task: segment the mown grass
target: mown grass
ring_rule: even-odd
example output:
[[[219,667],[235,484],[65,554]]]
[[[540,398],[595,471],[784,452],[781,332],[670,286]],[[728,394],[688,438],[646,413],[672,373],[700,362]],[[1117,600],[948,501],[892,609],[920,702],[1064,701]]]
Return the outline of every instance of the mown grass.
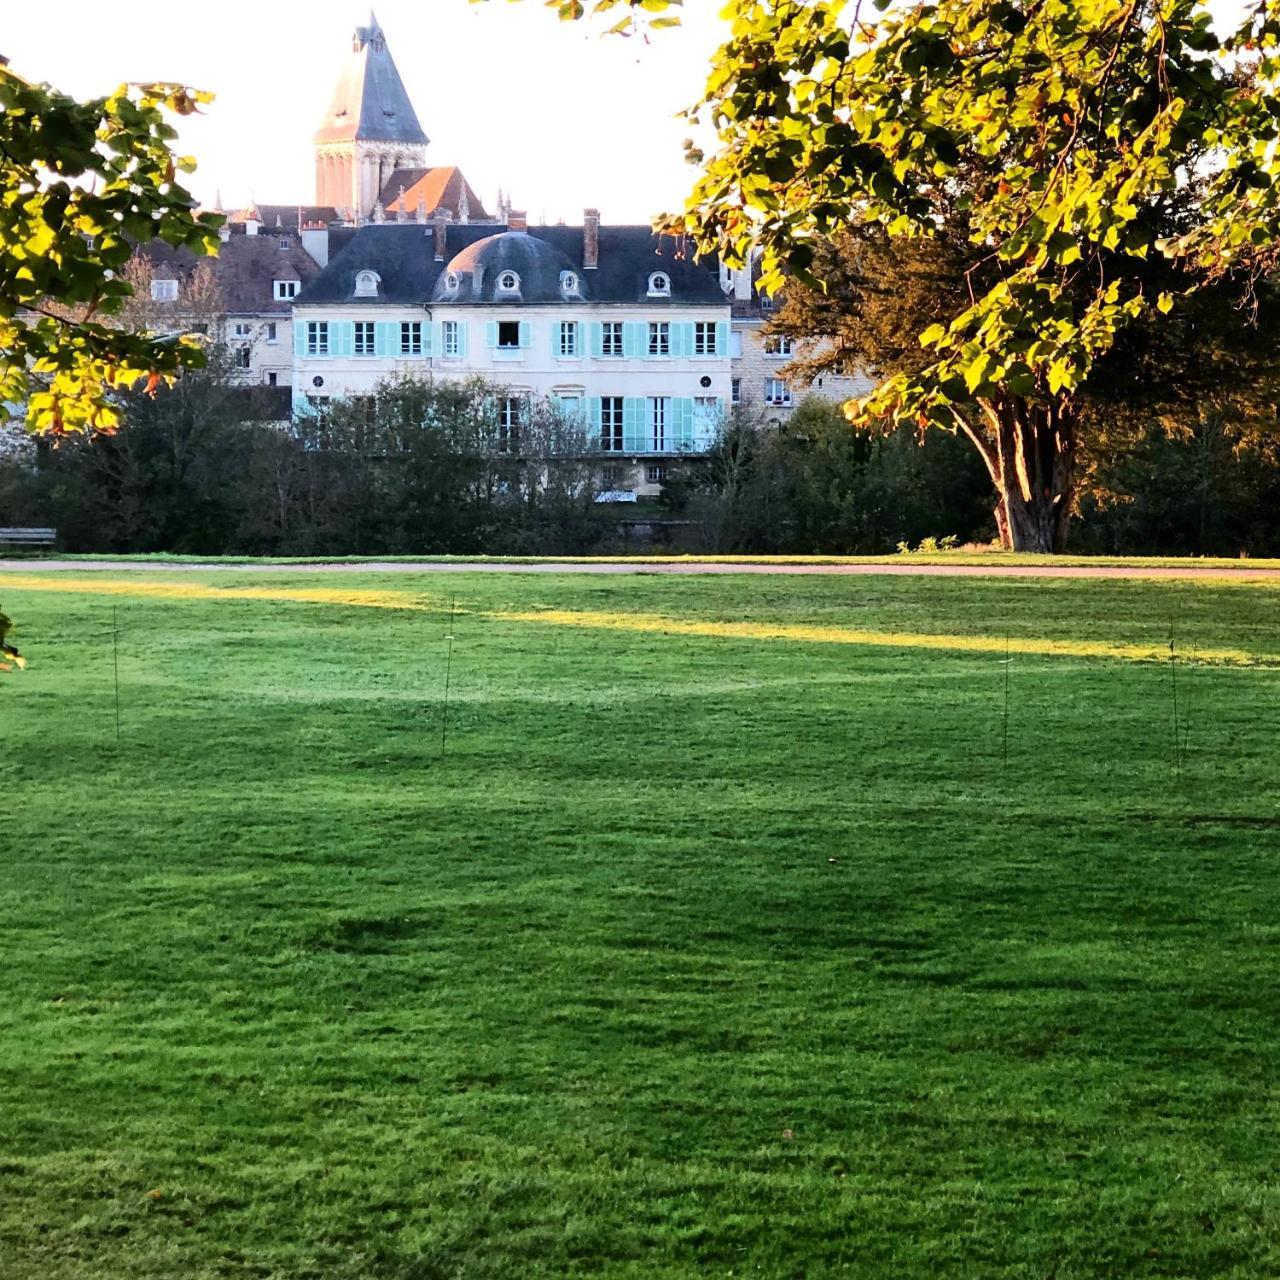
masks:
[[[0,684],[0,918],[6,997],[0,1008],[0,1277],[106,1277],[442,1277],[1259,1276],[1280,1272],[1276,964],[1280,939],[1277,591],[1262,585],[1068,580],[300,575],[49,573],[0,576],[31,669]],[[989,639],[982,650],[803,639],[811,632]],[[121,741],[114,734],[112,610],[119,623]],[[447,634],[453,634],[447,739],[441,744]],[[1005,636],[1012,642],[1005,764]]]

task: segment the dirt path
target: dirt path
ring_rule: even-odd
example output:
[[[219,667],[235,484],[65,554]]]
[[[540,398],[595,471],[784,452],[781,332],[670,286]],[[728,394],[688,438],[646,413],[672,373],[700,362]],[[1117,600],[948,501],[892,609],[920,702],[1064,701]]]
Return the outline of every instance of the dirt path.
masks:
[[[294,564],[240,564],[196,562],[0,559],[0,572],[7,570],[29,573],[62,572],[173,572],[282,573],[297,574],[343,572],[420,574],[425,573],[522,573],[529,574],[820,575],[853,576],[863,575],[914,576],[1149,579],[1203,579],[1280,582],[1280,569],[1189,565],[1180,567],[1103,565],[936,564],[901,562],[834,564],[713,563],[703,562],[641,563],[594,562],[493,563],[373,561]]]

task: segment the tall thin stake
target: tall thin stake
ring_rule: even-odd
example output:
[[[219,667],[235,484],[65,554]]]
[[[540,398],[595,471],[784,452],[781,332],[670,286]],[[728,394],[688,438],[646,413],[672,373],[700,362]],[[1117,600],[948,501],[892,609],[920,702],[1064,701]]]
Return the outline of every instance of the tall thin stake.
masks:
[[[1181,725],[1178,702],[1176,643],[1174,622],[1171,617],[1169,640],[1171,691],[1173,715],[1173,735],[1175,774],[1178,785],[1181,785],[1181,739],[1180,735]]]
[[[1007,629],[1006,634],[1006,655],[1004,665],[1004,697],[1002,739],[1003,770],[1007,779],[1008,765],[1008,742],[1009,720],[1010,690],[1011,644],[1010,636]]]
[[[113,628],[112,632],[113,644],[114,700],[115,726],[117,744],[121,741],[120,691],[119,678],[118,645],[118,605],[113,602]]]
[[[445,682],[441,734],[441,755],[445,753],[447,740],[449,701],[451,681],[451,669],[454,635],[454,621],[456,606],[456,594],[451,600],[448,635],[446,636],[447,644],[446,677]]]

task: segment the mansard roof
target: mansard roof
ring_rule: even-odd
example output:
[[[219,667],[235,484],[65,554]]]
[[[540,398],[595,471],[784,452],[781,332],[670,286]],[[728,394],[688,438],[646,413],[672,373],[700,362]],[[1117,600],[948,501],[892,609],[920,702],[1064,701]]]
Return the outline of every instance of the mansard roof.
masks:
[[[314,139],[317,144],[356,141],[387,142],[426,146],[429,140],[419,123],[386,41],[386,36],[371,12],[368,26],[356,27],[351,52],[338,84],[331,105]]]
[[[435,260],[435,225],[418,223],[385,223],[362,226],[296,299],[296,305],[375,304],[431,305],[438,281],[457,259],[467,271],[482,260],[489,277],[488,256],[496,251],[480,242],[501,241],[499,256],[527,252],[533,273],[528,290],[521,267],[507,263],[522,276],[521,298],[496,297],[485,287],[478,299],[462,288],[456,298],[441,297],[437,304],[468,303],[511,305],[557,302],[580,306],[585,302],[644,305],[659,308],[687,305],[728,305],[713,258],[694,262],[680,239],[655,235],[648,226],[601,226],[598,233],[598,269],[586,270],[583,264],[584,228],[562,226],[530,227],[526,233],[508,233],[505,225],[447,224],[444,261]],[[378,298],[355,298],[356,273],[366,270],[376,272],[381,282]],[[560,269],[571,269],[580,276],[583,297],[564,299],[558,289]],[[665,273],[671,281],[670,296],[650,297],[648,280],[655,271]],[[555,261],[556,289],[550,289],[544,268]]]
[[[413,168],[396,170],[382,188],[379,198],[389,218],[402,208],[406,216],[415,217],[421,204],[428,218],[437,211],[446,211],[457,221],[490,222],[491,216],[458,167],[440,166],[431,168]]]

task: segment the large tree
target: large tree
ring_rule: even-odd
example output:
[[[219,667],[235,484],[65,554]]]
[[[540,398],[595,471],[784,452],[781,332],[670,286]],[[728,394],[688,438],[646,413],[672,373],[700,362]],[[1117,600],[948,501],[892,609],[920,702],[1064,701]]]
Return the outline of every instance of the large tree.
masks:
[[[1279,243],[1280,0],[1250,0],[1232,31],[1215,35],[1208,0],[902,0],[730,0],[731,35],[715,58],[704,98],[690,114],[716,133],[713,153],[689,152],[703,169],[684,213],[667,224],[686,230],[701,248],[740,262],[762,248],[766,287],[781,288],[789,273],[815,285],[818,248],[858,222],[879,224],[890,237],[932,237],[960,227],[976,259],[964,279],[967,306],[915,335],[927,356],[916,368],[893,374],[848,412],[866,427],[916,423],[964,433],[981,453],[1000,495],[1001,519],[1013,548],[1060,550],[1075,492],[1082,435],[1081,403],[1101,359],[1134,320],[1180,307],[1205,284],[1230,279],[1243,293],[1273,265]],[[679,0],[545,0],[565,18],[626,14],[619,26],[679,10]],[[1175,287],[1152,291],[1148,261],[1158,253],[1179,265]],[[1167,234],[1169,207],[1183,202],[1177,234]]]

